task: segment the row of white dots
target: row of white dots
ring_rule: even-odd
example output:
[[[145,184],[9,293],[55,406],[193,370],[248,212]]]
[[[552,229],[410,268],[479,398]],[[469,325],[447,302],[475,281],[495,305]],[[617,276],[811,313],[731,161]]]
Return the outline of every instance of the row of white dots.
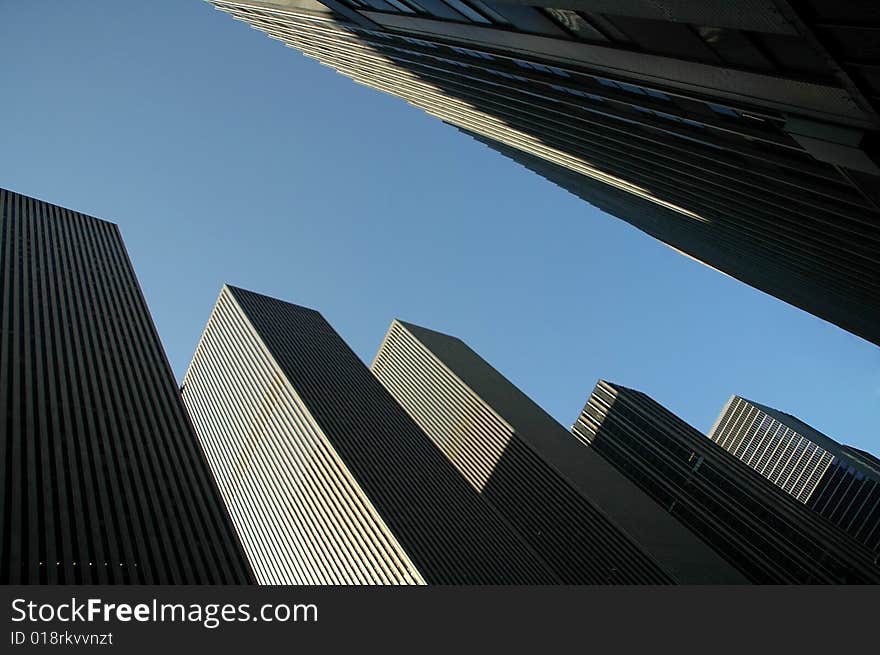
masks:
[[[55,566],[61,566],[63,562],[57,561]],[[48,565],[40,560],[39,565],[41,566]],[[95,563],[91,562],[88,562],[88,566],[95,566]],[[112,564],[105,562],[102,564],[105,566],[109,566]],[[73,562],[72,565],[76,566],[80,563],[76,562]],[[120,567],[124,566],[124,563],[119,563]],[[138,567],[138,563],[134,563],[133,566]],[[82,564],[85,566],[85,563]]]

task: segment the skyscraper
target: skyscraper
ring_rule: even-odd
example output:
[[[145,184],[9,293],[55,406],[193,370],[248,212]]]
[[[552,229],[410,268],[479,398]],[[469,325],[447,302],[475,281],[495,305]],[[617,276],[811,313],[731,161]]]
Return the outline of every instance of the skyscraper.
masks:
[[[0,584],[244,584],[253,579],[183,407],[176,384],[116,225],[0,188],[0,421],[3,437],[0,453]]]
[[[395,95],[469,134],[689,256],[879,344],[880,326],[873,308],[880,304],[880,258],[880,173],[877,63],[872,8],[851,3],[787,2],[783,0],[614,2],[595,0],[325,0],[210,0],[214,5],[363,84]]]
[[[259,581],[270,584],[465,584],[555,583],[559,580],[525,541],[473,490],[318,312],[234,287],[224,286],[184,379],[183,396]]]
[[[372,371],[480,495],[500,512],[566,584],[624,583],[744,583],[746,578],[589,447],[583,448],[566,430],[459,339],[397,320],[393,322],[372,364]]]
[[[728,402],[709,434],[712,440],[806,506],[829,520],[874,551],[880,550],[880,462],[871,454],[837,442],[793,416],[734,395]]]
[[[669,513],[689,528],[754,582],[779,584],[880,583],[880,568],[872,552],[829,522],[815,514],[722,448],[643,393],[600,380],[571,431],[577,438],[593,448],[667,509]]]

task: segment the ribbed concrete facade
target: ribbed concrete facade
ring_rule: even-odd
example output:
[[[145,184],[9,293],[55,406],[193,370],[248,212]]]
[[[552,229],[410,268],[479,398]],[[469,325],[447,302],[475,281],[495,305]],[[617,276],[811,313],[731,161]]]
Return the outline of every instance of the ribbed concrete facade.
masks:
[[[211,0],[214,5],[360,83],[394,95],[484,141],[518,161],[535,159],[545,164],[529,167],[607,211],[614,197],[615,215],[692,258],[879,344],[880,322],[871,309],[880,305],[880,202],[876,65],[869,11],[851,4],[765,0],[726,2],[598,2],[594,0],[521,1],[445,0]]]
[[[665,507],[671,515],[687,526],[755,583],[774,584],[847,584],[880,582],[880,570],[872,552],[826,520],[818,516],[695,429],[642,393],[600,380],[571,431],[576,437],[593,448]]]
[[[579,445],[571,435],[459,339],[396,320],[391,326],[372,365],[372,371],[483,498],[496,508],[566,584],[744,583],[746,579],[597,454]]]
[[[734,395],[727,404],[709,434],[710,438],[787,493],[836,525],[874,551],[880,550],[880,462],[872,455],[837,442],[793,416]]]
[[[541,559],[469,485],[375,378],[318,312],[226,285],[221,293],[184,380],[183,396],[260,583],[269,584],[526,584],[559,582]]]
[[[0,584],[245,584],[253,579],[183,407],[178,390],[117,227],[113,224],[0,188],[0,424],[4,436],[0,448]]]
[[[823,476],[830,466],[834,455],[819,444],[781,421],[775,419],[758,405],[734,395],[730,400],[708,435],[712,440],[799,501],[805,503],[809,500]]]

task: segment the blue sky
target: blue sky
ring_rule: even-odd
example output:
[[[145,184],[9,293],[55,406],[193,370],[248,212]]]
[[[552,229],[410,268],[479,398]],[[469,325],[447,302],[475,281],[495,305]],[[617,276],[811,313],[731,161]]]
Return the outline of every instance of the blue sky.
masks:
[[[880,452],[880,350],[867,342],[692,261],[583,202],[398,99],[360,86],[198,0],[90,0],[85,2],[0,0],[0,186],[119,223],[176,376],[181,379],[221,286],[224,281],[319,309],[368,364],[394,316],[459,336],[568,427],[600,377],[645,391],[700,429],[707,430],[732,392],[797,415],[834,438]]]

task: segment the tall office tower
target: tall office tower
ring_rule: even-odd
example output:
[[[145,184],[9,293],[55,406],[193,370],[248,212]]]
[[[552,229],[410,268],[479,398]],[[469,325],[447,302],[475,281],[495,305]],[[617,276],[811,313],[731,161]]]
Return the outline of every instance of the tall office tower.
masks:
[[[178,389],[116,225],[0,188],[0,427],[0,584],[243,584],[252,581],[251,573],[180,398]]]
[[[874,551],[880,550],[880,461],[868,453],[837,442],[793,416],[734,395],[728,402],[709,434],[711,439],[803,504],[823,516]]]
[[[643,393],[600,380],[572,429],[574,436],[597,451],[639,486],[755,583],[779,584],[880,583],[880,567],[871,551],[822,517],[818,516],[732,455]]]
[[[531,168],[599,206],[691,257],[876,343],[880,343],[880,322],[875,308],[880,304],[880,173],[878,149],[880,82],[875,32],[880,15],[868,3],[770,0],[641,1],[569,0],[209,0],[219,8],[363,84],[390,93],[483,140],[503,145],[515,160],[545,162]]]
[[[566,430],[458,338],[394,320],[371,367],[376,376],[483,498],[492,505],[567,584],[641,583],[684,583],[695,584],[746,583],[747,579],[594,451],[577,443]]]
[[[318,312],[230,286],[223,287],[184,381],[183,396],[260,583],[272,584],[530,584],[559,582],[543,561],[465,481]]]

